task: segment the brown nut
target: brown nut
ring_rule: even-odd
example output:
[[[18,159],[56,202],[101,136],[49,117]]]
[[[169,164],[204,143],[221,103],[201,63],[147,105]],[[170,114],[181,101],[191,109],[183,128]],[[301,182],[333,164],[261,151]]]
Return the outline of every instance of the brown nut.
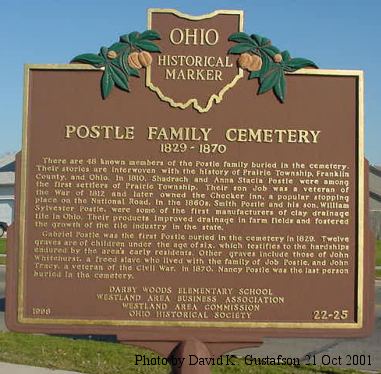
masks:
[[[114,59],[118,56],[117,52],[116,52],[112,50],[111,50],[107,52],[107,57],[110,59]]]
[[[150,66],[152,62],[152,57],[150,53],[146,51],[143,51],[139,53],[139,60],[140,64],[144,67]]]
[[[129,66],[133,68],[138,69],[142,68],[142,66],[139,60],[139,53],[137,52],[132,52],[128,57],[128,62]]]
[[[262,58],[260,56],[256,55],[252,55],[252,61],[250,65],[249,65],[247,69],[250,71],[259,71],[261,69],[262,65]]]
[[[252,61],[252,55],[248,53],[245,53],[241,54],[238,60],[238,63],[241,68],[246,69],[249,67]]]
[[[279,63],[282,62],[283,59],[281,54],[277,53],[279,54],[274,55],[273,60],[275,63]]]

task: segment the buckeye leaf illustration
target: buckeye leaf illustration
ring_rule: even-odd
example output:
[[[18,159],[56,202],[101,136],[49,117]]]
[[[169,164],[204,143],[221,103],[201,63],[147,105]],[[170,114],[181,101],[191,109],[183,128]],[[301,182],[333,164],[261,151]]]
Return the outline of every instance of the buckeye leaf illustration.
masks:
[[[111,64],[109,67],[111,76],[116,86],[123,90],[128,91],[129,89],[128,85],[128,81],[127,77],[123,72],[122,70],[115,66]]]
[[[159,34],[159,33],[154,30],[146,30],[140,35],[140,39],[149,40],[160,40],[161,38]]]
[[[314,68],[318,68],[318,67],[313,61],[303,58],[293,58],[286,62],[284,69],[289,72],[293,72],[298,70],[302,68],[310,67]]]
[[[284,72],[282,71],[279,77],[277,82],[274,87],[274,92],[275,94],[282,103],[284,102],[286,94],[286,81]]]
[[[152,41],[161,39],[159,33],[153,30],[147,30],[142,33],[136,31],[120,36],[119,41],[112,44],[109,48],[105,47],[101,48],[98,54],[87,53],[79,55],[73,58],[71,62],[87,63],[97,68],[101,68],[104,70],[101,80],[101,90],[102,98],[105,99],[109,96],[113,87],[115,86],[124,91],[129,91],[129,76],[139,77],[139,69],[148,67],[152,62],[151,52],[161,52],[159,47]]]
[[[73,62],[77,62],[90,64],[96,67],[102,67],[106,64],[105,63],[104,57],[96,54],[86,53],[77,56],[70,61]]]
[[[273,89],[278,82],[280,78],[283,74],[282,68],[273,64],[273,65],[264,75],[260,77],[260,87],[258,93],[261,94],[265,93],[270,90]]]
[[[114,85],[114,81],[113,80],[110,71],[110,69],[107,65],[102,76],[101,83],[101,90],[103,99],[105,99],[110,93]]]
[[[252,51],[256,48],[255,47],[253,44],[248,43],[244,42],[246,43],[240,43],[230,48],[228,52],[230,54],[241,54],[245,52]]]
[[[243,32],[236,32],[238,33],[231,34],[228,39],[229,41],[233,41],[239,43],[244,43],[253,44],[253,40],[250,37],[250,36]]]
[[[258,94],[263,94],[272,90],[281,103],[284,103],[287,93],[285,72],[293,72],[306,67],[318,68],[316,64],[312,61],[304,58],[292,58],[288,50],[281,52],[277,47],[272,44],[271,40],[263,36],[256,34],[249,35],[243,32],[239,32],[230,35],[228,40],[238,43],[228,50],[228,54],[239,54],[238,64],[241,68],[249,71],[248,80],[259,78],[259,85]]]

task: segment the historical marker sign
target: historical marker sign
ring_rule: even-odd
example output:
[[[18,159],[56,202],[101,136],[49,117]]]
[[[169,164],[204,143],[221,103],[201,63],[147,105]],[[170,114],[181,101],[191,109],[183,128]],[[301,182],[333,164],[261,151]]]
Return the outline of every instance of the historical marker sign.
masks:
[[[315,66],[313,62],[280,51],[265,37],[243,33],[242,11],[218,11],[203,17],[193,17],[171,10],[149,10],[149,31],[127,34],[109,48],[102,48],[99,54],[78,55],[70,65],[28,65],[25,71],[25,110],[22,158],[18,165],[18,209],[7,286],[7,321],[10,328],[23,331],[110,333],[130,332],[135,340],[181,340],[188,334],[209,341],[249,342],[255,330],[256,336],[297,335],[332,336],[363,335],[370,327],[371,272],[365,202],[363,138],[363,72],[298,68]]]

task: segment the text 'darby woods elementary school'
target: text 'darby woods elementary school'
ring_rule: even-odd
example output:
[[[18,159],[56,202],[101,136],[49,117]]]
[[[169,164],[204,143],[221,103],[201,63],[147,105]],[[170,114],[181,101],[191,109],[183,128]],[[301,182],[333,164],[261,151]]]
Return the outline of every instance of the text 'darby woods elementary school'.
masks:
[[[294,57],[291,46],[275,46],[270,39],[244,26],[242,10],[218,10],[202,16],[192,16],[173,9],[149,9],[147,29],[116,36],[114,45],[76,56],[66,65],[29,65],[25,66],[23,146],[16,159],[16,219],[8,233],[8,248],[6,322],[10,330],[25,332],[116,335],[119,341],[148,347],[167,357],[198,353],[214,358],[231,349],[259,344],[264,337],[359,337],[369,335],[373,329],[374,241],[367,224],[367,163],[364,157],[363,124],[363,72],[355,70],[323,70],[308,58]],[[195,366],[192,373],[205,373],[210,369]]]

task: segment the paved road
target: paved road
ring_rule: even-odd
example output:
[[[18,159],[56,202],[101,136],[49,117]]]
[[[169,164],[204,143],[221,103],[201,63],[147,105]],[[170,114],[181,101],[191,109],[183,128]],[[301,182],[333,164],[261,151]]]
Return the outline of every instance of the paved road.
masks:
[[[366,370],[374,372],[381,373],[381,281],[376,281],[376,320],[374,332],[370,337],[361,339],[357,338],[341,339],[307,339],[303,338],[283,339],[265,339],[264,343],[261,347],[254,349],[244,349],[233,352],[233,353],[241,356],[250,355],[254,357],[278,357],[279,354],[284,357],[297,358],[301,359],[306,357],[307,355],[314,356],[317,364],[329,363],[330,366],[335,366],[349,368],[351,367],[360,370]],[[0,265],[0,331],[6,331],[3,308],[4,300],[5,278],[5,267]],[[8,365],[0,363],[0,374],[6,373],[19,374],[44,374],[46,372],[40,369],[32,369],[27,367],[17,366],[8,371]],[[347,365],[349,358],[353,360],[362,359],[370,360],[370,365],[351,365]],[[64,374],[69,372],[51,371],[45,371],[49,373]]]
[[[3,363],[0,362],[0,374],[78,374],[74,372],[46,369],[45,368],[35,367],[20,365],[15,365],[11,364]]]

